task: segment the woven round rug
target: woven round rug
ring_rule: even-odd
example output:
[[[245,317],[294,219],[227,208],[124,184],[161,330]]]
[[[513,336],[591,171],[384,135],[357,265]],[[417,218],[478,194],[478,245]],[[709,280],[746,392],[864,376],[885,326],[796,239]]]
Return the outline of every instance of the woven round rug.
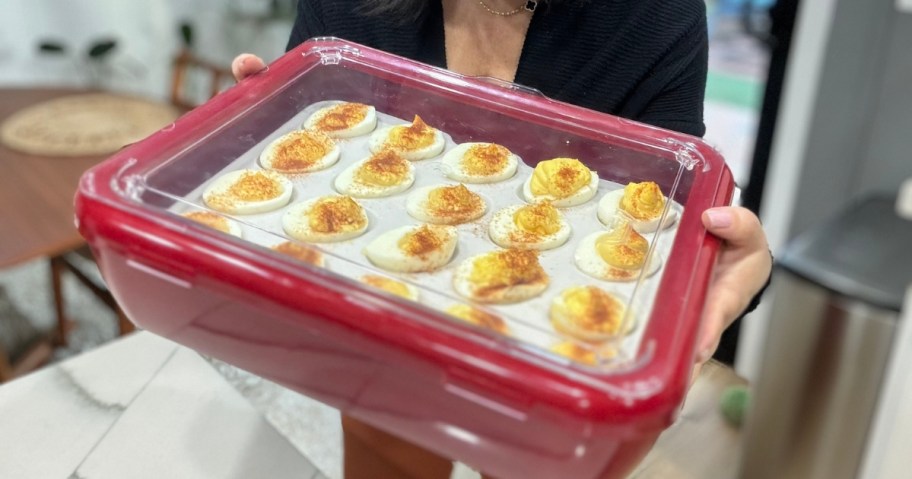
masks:
[[[139,141],[172,122],[178,117],[178,111],[169,105],[133,98],[104,93],[93,93],[62,97],[28,107],[13,114],[0,127],[0,140],[5,146],[29,154],[44,156],[92,156],[112,153],[129,144]]]

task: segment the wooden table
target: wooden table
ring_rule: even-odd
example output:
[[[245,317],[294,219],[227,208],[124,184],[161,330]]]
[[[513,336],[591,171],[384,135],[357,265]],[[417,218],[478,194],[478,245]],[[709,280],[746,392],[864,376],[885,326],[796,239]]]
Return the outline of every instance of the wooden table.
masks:
[[[65,340],[66,319],[63,309],[60,274],[67,266],[62,255],[86,245],[74,225],[74,196],[82,173],[102,160],[105,156],[55,158],[25,154],[0,145],[0,221],[3,233],[0,237],[0,269],[39,258],[49,258],[52,275],[58,323],[57,341]],[[71,89],[0,89],[0,124],[18,110],[52,99],[84,92]],[[50,352],[49,344],[39,344],[28,352],[17,367],[10,365],[4,352],[0,351],[0,382],[7,376],[14,376],[41,363]]]
[[[0,219],[3,223],[4,234],[0,236],[0,269],[44,256],[54,257],[84,245],[84,241],[74,226],[73,201],[79,179],[83,172],[104,158],[99,156],[87,157],[59,158],[36,156],[18,152],[0,144]],[[0,123],[21,109],[52,99],[73,94],[80,91],[65,89],[0,89]]]

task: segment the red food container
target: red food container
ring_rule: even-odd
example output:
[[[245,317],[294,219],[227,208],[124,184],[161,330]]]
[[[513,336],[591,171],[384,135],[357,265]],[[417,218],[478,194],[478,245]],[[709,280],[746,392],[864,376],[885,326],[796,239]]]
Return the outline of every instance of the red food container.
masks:
[[[151,137],[124,150],[84,175],[76,200],[79,229],[91,245],[110,288],[129,317],[141,327],[311,396],[356,418],[502,478],[622,478],[650,448],[661,431],[674,421],[687,389],[703,303],[719,244],[701,226],[700,215],[707,208],[729,203],[733,188],[732,176],[719,155],[699,139],[556,102],[517,87],[468,78],[337,39],[315,39],[298,47],[257,75],[240,83]],[[259,245],[206,228],[174,213],[180,206],[201,206],[196,190],[246,155],[252,155],[311,104],[330,99],[363,102],[392,117],[409,120],[416,113],[457,141],[494,141],[508,146],[530,166],[554,156],[580,158],[604,180],[618,185],[652,179],[681,209],[678,224],[649,238],[657,244],[663,234],[669,250],[659,273],[629,285],[629,309],[640,314],[633,334],[612,341],[611,354],[600,354],[594,364],[579,364],[536,344],[479,329],[443,314],[438,303],[454,296],[450,291],[425,291],[426,300],[412,303],[368,288],[351,277],[291,260]],[[356,258],[333,257],[329,258],[369,270],[371,266]],[[521,328],[533,319],[507,318]]]

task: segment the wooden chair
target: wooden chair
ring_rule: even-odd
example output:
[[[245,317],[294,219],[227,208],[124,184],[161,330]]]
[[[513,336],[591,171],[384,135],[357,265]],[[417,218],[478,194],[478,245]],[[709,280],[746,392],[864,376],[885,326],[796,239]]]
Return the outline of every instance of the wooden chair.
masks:
[[[87,259],[94,262],[94,258],[87,245],[49,260],[57,321],[57,329],[54,340],[57,345],[65,345],[70,322],[67,317],[62,285],[64,274],[70,274],[83,286],[117,315],[119,335],[131,333],[135,328],[117,304],[114,298],[103,282],[92,277],[93,275],[83,270],[81,264]],[[188,111],[219,93],[223,87],[234,81],[230,68],[224,68],[198,58],[189,49],[183,49],[172,61],[172,78],[170,102],[181,111]],[[202,95],[193,95],[187,84],[199,79],[205,80],[208,89]]]
[[[53,352],[53,348],[50,342],[46,340],[38,340],[24,353],[14,362],[11,361],[9,354],[0,345],[0,384],[14,379],[38,368],[46,364],[50,359]]]
[[[64,254],[50,259],[51,276],[57,322],[57,330],[54,341],[58,345],[66,345],[67,334],[71,323],[66,313],[65,298],[63,292],[63,278],[65,273],[69,273],[85,288],[117,315],[119,335],[125,335],[135,330],[135,326],[129,320],[121,309],[103,281],[93,278],[90,273],[82,269],[81,263],[88,261],[94,262],[95,259],[87,245]]]
[[[233,83],[233,76],[230,68],[219,66],[197,57],[189,49],[183,49],[173,60],[171,95],[170,100],[173,105],[184,111],[188,111],[216,95],[225,87]],[[204,95],[192,95],[188,87],[193,79],[202,79],[208,88]]]
[[[4,288],[0,286],[0,335],[5,336],[0,338],[0,384],[25,374],[44,365],[51,359],[53,352],[53,346],[50,338],[36,329],[24,326],[28,321],[27,317],[15,306]]]
[[[66,273],[70,274],[117,315],[119,335],[125,335],[136,329],[119,307],[113,296],[102,281],[92,278],[90,273],[83,271],[81,263],[95,260],[87,245],[63,254],[53,257],[49,260],[56,320],[56,330],[50,335],[44,335],[38,338],[14,361],[5,349],[0,345],[0,384],[26,374],[45,365],[51,358],[55,346],[65,346],[67,342],[67,334],[72,323],[67,316],[65,298],[63,292],[63,278]]]

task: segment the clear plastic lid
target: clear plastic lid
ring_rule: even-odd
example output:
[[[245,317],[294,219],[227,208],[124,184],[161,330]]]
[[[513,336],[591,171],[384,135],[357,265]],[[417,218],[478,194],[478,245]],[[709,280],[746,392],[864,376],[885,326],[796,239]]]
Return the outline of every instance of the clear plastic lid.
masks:
[[[263,261],[312,283],[337,274],[341,284],[377,305],[516,355],[591,374],[626,370],[651,358],[661,337],[676,334],[680,324],[694,325],[700,308],[687,301],[693,284],[706,284],[709,274],[706,235],[698,219],[704,208],[728,202],[733,185],[721,158],[698,140],[553,101],[520,87],[465,77],[333,39],[316,39],[299,48],[300,57],[272,66],[270,71],[245,81],[227,102],[208,107],[195,125],[178,124],[179,135],[161,138],[158,159],[125,164],[114,180],[123,196],[173,228],[181,228],[197,242],[235,245],[230,262]],[[483,181],[463,175],[470,169],[508,168],[501,146],[519,158],[515,173]],[[422,149],[428,158],[381,164],[382,174],[372,176],[364,163],[398,147],[397,158]],[[316,120],[346,109],[359,126],[349,135]],[[457,221],[439,211],[464,211],[480,201],[484,209],[480,216],[450,225],[421,226]],[[244,198],[256,204],[262,191],[245,198],[244,185],[266,187],[268,200],[248,210]],[[290,173],[275,158],[309,158]],[[355,217],[362,210],[368,224],[328,225]],[[306,128],[321,128],[335,138],[298,133]],[[413,246],[430,235],[432,244],[419,252]],[[320,219],[331,203],[343,211]],[[455,249],[439,258],[449,244],[455,232]],[[412,144],[394,140],[415,133]],[[415,123],[416,114],[428,127]]]

